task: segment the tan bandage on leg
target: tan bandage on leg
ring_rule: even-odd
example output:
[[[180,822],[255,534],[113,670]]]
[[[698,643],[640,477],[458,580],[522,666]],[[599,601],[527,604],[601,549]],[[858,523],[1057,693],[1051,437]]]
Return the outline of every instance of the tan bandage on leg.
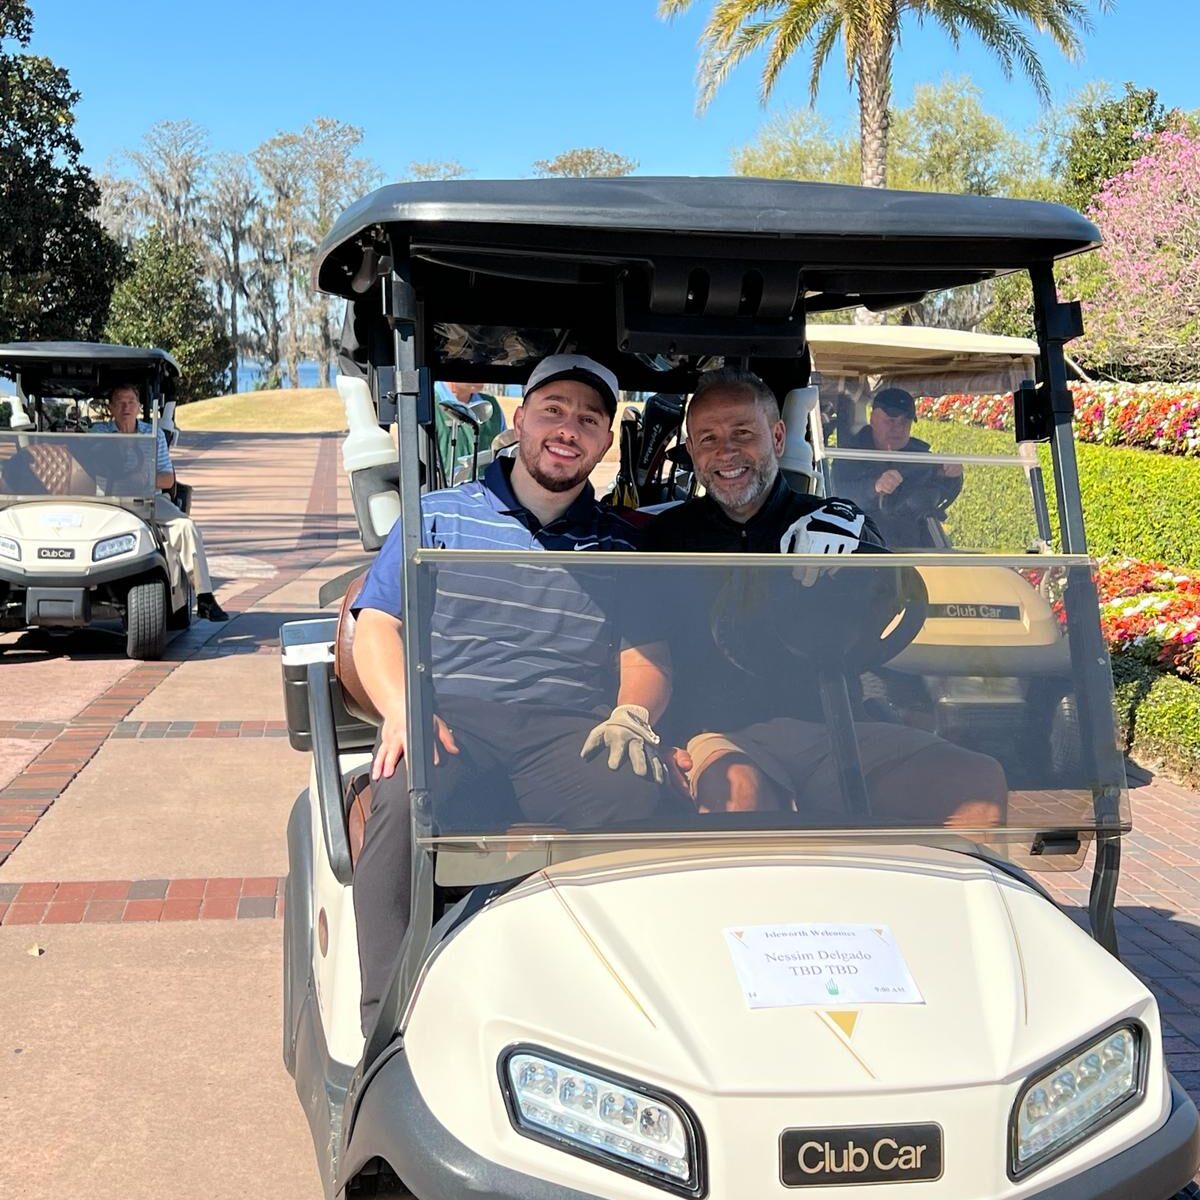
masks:
[[[721,759],[733,755],[745,757],[745,752],[725,735],[716,733],[701,733],[690,739],[686,747],[693,764],[686,776],[692,798],[696,800],[698,783],[703,773]]]

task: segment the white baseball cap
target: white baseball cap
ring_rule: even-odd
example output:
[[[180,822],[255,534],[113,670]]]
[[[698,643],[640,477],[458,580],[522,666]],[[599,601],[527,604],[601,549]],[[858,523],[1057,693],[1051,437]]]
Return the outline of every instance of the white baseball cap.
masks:
[[[616,416],[619,386],[616,376],[611,370],[590,357],[574,354],[559,354],[546,357],[533,369],[523,389],[523,399],[527,397],[542,386],[558,380],[571,379],[582,382],[594,389],[601,397],[610,417]]]

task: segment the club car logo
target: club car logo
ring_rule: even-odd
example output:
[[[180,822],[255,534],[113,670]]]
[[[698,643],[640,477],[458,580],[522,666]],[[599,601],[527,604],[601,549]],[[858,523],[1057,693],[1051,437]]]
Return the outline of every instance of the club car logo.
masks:
[[[38,547],[38,558],[44,560],[55,560],[72,559],[76,556],[74,548],[64,547]]]
[[[928,1181],[940,1179],[942,1172],[942,1131],[937,1124],[785,1130],[781,1136],[781,1180],[786,1187],[801,1187]]]

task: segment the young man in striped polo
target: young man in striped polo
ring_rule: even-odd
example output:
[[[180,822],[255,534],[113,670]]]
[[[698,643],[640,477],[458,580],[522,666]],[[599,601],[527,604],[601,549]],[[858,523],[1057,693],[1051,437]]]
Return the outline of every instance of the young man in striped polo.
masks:
[[[493,795],[496,780],[508,781],[520,820],[584,828],[647,816],[664,801],[666,775],[645,710],[622,703],[637,678],[617,680],[618,633],[610,617],[619,606],[619,572],[567,572],[507,564],[440,568],[432,625],[436,794],[447,797],[463,781],[490,780],[478,791]],[[619,384],[610,369],[582,355],[553,355],[533,369],[513,421],[518,435],[516,458],[494,460],[481,479],[422,497],[422,544],[434,548],[513,550],[635,550],[636,532],[619,514],[597,502],[587,477],[612,443]],[[404,763],[407,708],[401,623],[401,540],[395,527],[381,550],[356,601],[355,667],[383,720],[373,763],[372,806],[353,880],[362,978],[362,1020],[369,1030],[407,928],[410,899],[410,812]],[[619,750],[624,769],[610,770],[607,761]]]

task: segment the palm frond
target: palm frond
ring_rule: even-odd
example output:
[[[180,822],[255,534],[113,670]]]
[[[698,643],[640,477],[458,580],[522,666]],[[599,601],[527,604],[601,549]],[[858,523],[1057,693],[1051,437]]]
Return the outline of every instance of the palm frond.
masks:
[[[775,21],[775,35],[767,55],[760,82],[760,103],[766,104],[781,72],[793,55],[804,45],[811,40],[815,29],[824,21],[828,21],[831,15],[830,6],[822,3],[793,3],[788,5]],[[814,57],[814,68],[819,72],[820,67]],[[823,58],[829,54],[827,49]]]
[[[815,105],[817,99],[821,74],[830,54],[836,44],[842,28],[841,14],[832,12],[821,18],[821,24],[814,31],[809,87],[810,103]],[[851,64],[847,64],[847,78],[852,80],[853,74]]]
[[[706,37],[705,44],[698,70],[699,97],[697,107],[702,112],[708,105],[733,68],[768,42],[775,28],[775,21],[766,21],[742,26],[734,30],[727,41],[718,43],[715,39]]]

